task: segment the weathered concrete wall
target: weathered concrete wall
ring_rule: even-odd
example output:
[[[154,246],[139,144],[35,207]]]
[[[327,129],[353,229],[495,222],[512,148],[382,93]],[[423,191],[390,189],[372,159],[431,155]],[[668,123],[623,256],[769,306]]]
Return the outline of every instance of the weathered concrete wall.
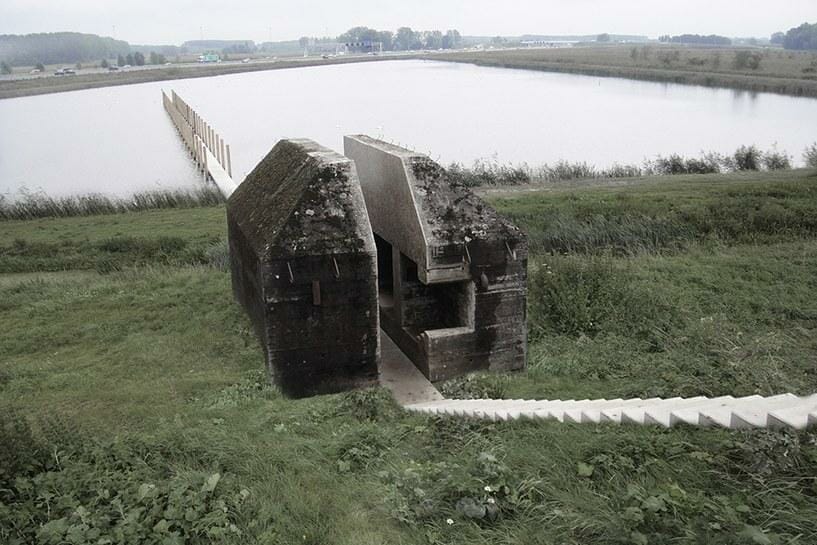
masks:
[[[227,210],[234,296],[246,309],[265,350],[270,377],[288,395],[296,397],[341,391],[376,383],[378,375],[379,349],[376,251],[367,212],[354,165],[350,160],[309,140],[285,140],[278,143],[229,198]]]
[[[467,189],[452,183],[442,168],[427,157],[365,136],[347,136],[345,140],[345,154],[355,162],[375,235],[381,239],[383,248],[391,246],[392,288],[385,304],[381,303],[381,323],[388,334],[431,381],[438,381],[476,370],[515,370],[525,367],[526,352],[527,241],[522,232]],[[384,255],[380,255],[381,268],[385,265]]]

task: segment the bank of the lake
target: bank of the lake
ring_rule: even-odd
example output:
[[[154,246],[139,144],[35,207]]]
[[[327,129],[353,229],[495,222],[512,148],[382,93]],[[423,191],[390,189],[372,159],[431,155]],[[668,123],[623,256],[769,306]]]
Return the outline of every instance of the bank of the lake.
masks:
[[[684,46],[657,44],[629,44],[623,45],[523,49],[453,52],[434,55],[434,59],[495,67],[512,68],[619,78],[733,89],[796,96],[817,97],[817,53],[776,49]]]
[[[500,67],[683,84],[800,96],[817,97],[817,53],[776,49],[685,46],[662,44],[618,44],[605,46],[584,45],[570,48],[539,48],[475,50],[446,52],[392,52],[379,56],[368,56],[292,58],[254,60],[249,63],[236,62],[204,65],[178,65],[148,70],[132,70],[109,74],[97,73],[65,77],[46,76],[35,78],[0,81],[0,99],[131,84],[303,67],[403,59],[437,60]],[[743,65],[734,57],[741,52],[747,55],[748,65]],[[756,59],[760,56],[759,67],[753,68]]]
[[[410,57],[392,55],[388,56],[343,56],[324,59],[320,57],[302,58],[296,57],[271,60],[254,60],[250,63],[232,62],[213,64],[182,64],[150,69],[130,69],[108,73],[92,73],[69,76],[54,76],[48,75],[34,78],[14,79],[0,81],[0,100],[4,99],[98,88],[171,80],[207,77],[251,72],[276,70],[303,67],[370,62]]]

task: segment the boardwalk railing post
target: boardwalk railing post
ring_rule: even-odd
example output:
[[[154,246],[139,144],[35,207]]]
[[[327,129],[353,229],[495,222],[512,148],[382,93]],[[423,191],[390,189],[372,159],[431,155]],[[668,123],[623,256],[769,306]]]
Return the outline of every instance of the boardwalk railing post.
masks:
[[[228,143],[226,146],[226,150],[227,170],[229,175],[232,179],[231,155],[230,152],[230,146]]]

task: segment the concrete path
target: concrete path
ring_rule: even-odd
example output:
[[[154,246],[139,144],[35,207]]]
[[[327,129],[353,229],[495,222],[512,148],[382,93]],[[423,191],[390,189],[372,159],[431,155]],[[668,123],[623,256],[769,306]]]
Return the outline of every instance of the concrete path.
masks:
[[[381,330],[381,348],[380,381],[382,385],[390,390],[399,404],[405,407],[412,406],[419,404],[444,401],[442,394],[437,390],[395,344],[387,334]]]

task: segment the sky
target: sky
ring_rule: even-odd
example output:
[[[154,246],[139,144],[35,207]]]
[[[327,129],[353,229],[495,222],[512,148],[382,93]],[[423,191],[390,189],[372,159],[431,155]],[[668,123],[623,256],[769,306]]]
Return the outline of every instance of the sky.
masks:
[[[434,29],[457,29],[464,35],[496,35],[547,34],[551,35],[612,33],[656,36],[682,33],[717,34],[733,37],[764,37],[806,22],[817,22],[817,0],[615,0],[287,0],[10,0],[0,0],[0,34],[20,34],[37,32],[76,31],[111,36],[136,44],[176,44],[195,39],[249,39],[257,42],[296,39],[301,36],[337,36],[352,26],[368,26],[388,31],[407,25],[417,30]]]

